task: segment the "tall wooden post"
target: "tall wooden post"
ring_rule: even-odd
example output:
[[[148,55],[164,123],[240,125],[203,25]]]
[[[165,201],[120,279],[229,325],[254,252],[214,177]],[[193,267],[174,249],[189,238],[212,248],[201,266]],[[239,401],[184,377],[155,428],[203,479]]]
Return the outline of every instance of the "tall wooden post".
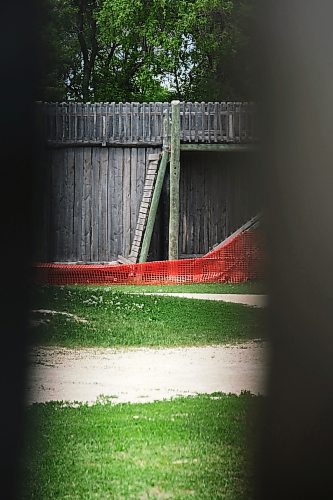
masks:
[[[171,115],[172,121],[171,126],[170,177],[170,205],[169,228],[169,260],[174,260],[178,259],[179,253],[178,245],[179,235],[179,192],[180,170],[180,101],[171,101]]]

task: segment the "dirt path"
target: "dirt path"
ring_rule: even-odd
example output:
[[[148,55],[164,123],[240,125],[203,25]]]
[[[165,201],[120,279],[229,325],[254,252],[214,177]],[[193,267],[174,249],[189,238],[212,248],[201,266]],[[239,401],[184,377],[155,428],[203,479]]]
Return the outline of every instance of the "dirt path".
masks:
[[[222,294],[200,293],[157,292],[145,292],[144,295],[157,295],[164,296],[177,297],[191,299],[195,299],[208,300],[229,302],[236,303],[256,307],[264,307],[268,304],[268,299],[267,295],[253,294]]]
[[[250,342],[236,346],[220,346],[156,349],[143,348],[123,350],[90,348],[86,349],[47,348],[43,347],[35,348],[31,354],[31,367],[29,380],[28,403],[59,400],[66,401],[76,401],[93,403],[101,395],[112,397],[113,403],[130,402],[145,402],[170,398],[180,395],[191,395],[201,393],[211,393],[216,391],[239,393],[243,390],[264,394],[265,388],[264,378],[266,365],[267,344],[257,342]]]

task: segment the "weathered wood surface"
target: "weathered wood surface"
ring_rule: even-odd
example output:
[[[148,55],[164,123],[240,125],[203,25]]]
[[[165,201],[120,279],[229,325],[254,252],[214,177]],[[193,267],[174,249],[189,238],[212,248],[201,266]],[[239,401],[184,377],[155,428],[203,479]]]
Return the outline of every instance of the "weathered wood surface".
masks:
[[[200,255],[207,253],[212,247],[222,241],[262,209],[263,204],[260,193],[260,185],[258,181],[258,173],[257,158],[254,153],[238,153],[228,154],[220,153],[184,152],[181,157],[180,196],[180,215],[179,252],[182,257],[193,254]]]
[[[147,189],[148,193],[147,198],[149,201],[149,210],[147,214],[147,220],[144,233],[140,233],[140,229],[138,232],[138,251],[136,256],[139,257],[139,262],[146,262],[150,247],[155,224],[157,214],[164,181],[166,169],[169,157],[168,150],[163,150],[162,157],[158,168],[155,185],[153,190]],[[145,197],[145,191],[144,193],[144,199]]]
[[[153,185],[155,178],[147,173],[149,155],[159,155],[168,136],[163,116],[170,120],[171,112],[169,103],[102,103],[92,104],[66,103],[60,104],[39,104],[40,111],[44,113],[45,137],[51,146],[44,151],[45,187],[40,225],[42,235],[37,260],[68,262],[108,262],[117,260],[119,254],[128,258],[131,247],[135,242],[138,217],[141,216],[142,230],[150,201],[147,189]],[[248,164],[255,145],[249,143],[255,140],[254,107],[249,103],[180,103],[180,145],[181,155],[179,248],[176,253],[182,255],[205,254],[214,244],[218,243],[260,209],[259,202],[255,207],[251,205],[254,171]],[[168,257],[169,195],[169,171],[163,184],[161,199],[153,228],[148,260],[164,259]],[[236,152],[245,149],[247,154]],[[227,156],[224,151],[233,151]]]
[[[214,152],[238,152],[245,151],[243,152],[257,151],[259,147],[255,144],[247,143],[249,144],[233,143],[227,143],[223,144],[213,143],[206,144],[188,143],[184,144],[183,142],[180,147],[181,151]]]
[[[174,260],[178,259],[179,253],[179,202],[180,204],[179,195],[180,167],[180,101],[172,101],[172,112],[170,148],[170,195],[169,230],[169,249],[168,254],[169,260]]]
[[[167,183],[168,186],[170,181],[166,181],[167,166],[170,158],[170,118],[168,110],[164,110],[163,119],[163,133],[162,156],[158,168],[155,186],[151,196],[151,201],[145,231],[143,236],[142,243],[139,254],[139,262],[146,262],[148,258],[155,227],[156,227],[156,232],[160,237],[160,243],[162,248],[154,249],[157,254],[158,259],[164,260],[166,249],[166,241],[163,246],[164,233],[167,226],[166,222],[167,220],[165,206],[165,200],[163,203],[163,189]],[[144,190],[144,198],[145,196],[145,190],[150,196],[151,186],[146,178],[147,186]],[[169,195],[164,192],[164,198],[169,199]],[[156,223],[157,219],[159,222],[159,228]]]
[[[157,103],[96,103],[92,104],[70,103],[38,103],[37,110],[45,116],[40,122],[45,123],[44,138],[49,144],[54,146],[73,145],[118,145],[147,146],[162,145],[163,139],[163,112],[171,113],[171,103]],[[181,142],[186,143],[247,143],[256,141],[257,137],[255,118],[255,108],[253,103],[243,102],[216,102],[200,103],[182,102],[180,108]]]
[[[139,208],[139,213],[134,234],[133,236],[133,231],[131,240],[132,242],[130,254],[128,258],[133,263],[138,261],[141,249],[150,209],[154,191],[154,187],[157,175],[158,164],[160,156],[159,154],[150,154],[148,157],[148,165],[142,198]],[[132,203],[133,208],[136,204]],[[149,247],[148,246],[147,253],[148,254]]]
[[[93,148],[79,147],[80,148],[46,149],[44,159],[44,192],[40,212],[40,243],[38,250],[37,261],[80,262],[114,262],[120,254],[127,258],[130,252],[123,254],[125,234],[130,234],[130,246],[133,243],[142,200],[149,154],[162,153],[160,148],[139,148],[133,156],[134,149],[97,147]],[[181,152],[179,253],[181,257],[196,254],[204,254],[248,220],[261,209],[262,204],[258,196],[255,153],[230,153]],[[148,260],[164,259],[168,257],[168,203],[168,181],[169,173],[167,169],[152,235]],[[131,181],[124,179],[124,158],[130,161],[126,171]],[[130,185],[130,195],[126,209],[123,202],[127,194]]]
[[[139,149],[135,152],[130,148],[81,147],[76,148],[69,148],[46,150],[43,160],[44,175],[44,189],[40,212],[39,233],[40,243],[37,258],[42,261],[69,262],[110,262],[116,260],[119,254],[128,257],[134,237],[142,197],[144,193],[144,181],[146,174],[146,162],[148,158],[148,151],[154,154],[161,154],[161,148]],[[154,241],[159,241],[160,236],[154,233],[152,245],[152,257],[156,256]]]

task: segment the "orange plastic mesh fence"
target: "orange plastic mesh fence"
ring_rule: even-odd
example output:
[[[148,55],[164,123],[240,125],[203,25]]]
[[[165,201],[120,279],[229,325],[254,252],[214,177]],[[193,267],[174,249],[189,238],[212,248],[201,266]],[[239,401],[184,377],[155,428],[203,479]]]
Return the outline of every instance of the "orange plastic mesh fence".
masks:
[[[37,282],[43,284],[61,285],[80,284],[108,285],[117,284],[176,284],[222,282],[238,283],[245,281],[262,279],[264,271],[264,259],[263,236],[260,229],[249,229],[228,239],[225,244],[221,245],[216,249],[199,258],[170,261],[158,261],[145,263],[121,265],[103,264],[68,264],[42,263],[34,266]]]

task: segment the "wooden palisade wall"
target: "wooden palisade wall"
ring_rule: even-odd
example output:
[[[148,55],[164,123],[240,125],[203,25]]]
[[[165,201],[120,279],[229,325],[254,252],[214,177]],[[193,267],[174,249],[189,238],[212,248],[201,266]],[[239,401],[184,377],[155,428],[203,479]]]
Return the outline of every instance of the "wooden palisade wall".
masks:
[[[40,202],[40,246],[36,259],[40,261],[73,262],[109,262],[117,259],[118,255],[128,256],[133,238],[142,194],[149,154],[161,152],[163,133],[163,110],[169,110],[169,103],[129,104],[39,104],[39,118],[43,135],[44,152],[42,156],[43,198]],[[255,200],[249,193],[255,185],[254,169],[249,167],[249,153],[197,153],[181,152],[180,217],[179,251],[181,255],[203,254],[253,215],[259,207]],[[182,142],[229,143],[250,142],[255,139],[251,104],[229,103],[181,103]],[[166,180],[155,226],[149,257],[153,260],[167,258],[168,212],[167,194],[168,188]]]

